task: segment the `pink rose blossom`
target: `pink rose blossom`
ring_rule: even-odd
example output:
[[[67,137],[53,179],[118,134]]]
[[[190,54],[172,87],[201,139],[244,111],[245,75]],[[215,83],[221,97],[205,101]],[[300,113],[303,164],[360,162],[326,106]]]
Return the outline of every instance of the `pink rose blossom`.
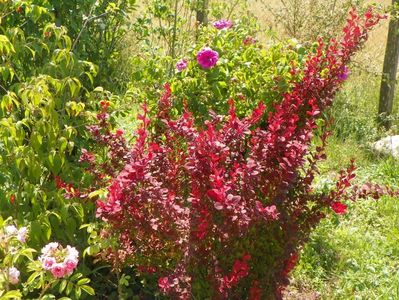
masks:
[[[71,259],[67,259],[64,263],[66,269],[66,273],[70,275],[77,266],[78,262],[79,261]]]
[[[50,270],[53,265],[57,263],[56,262],[55,258],[51,257],[42,257],[44,258],[39,258],[39,260],[42,264],[43,268],[46,270]]]
[[[205,69],[209,69],[215,66],[219,58],[219,56],[218,52],[215,51],[208,47],[205,47],[198,52],[197,57],[197,61],[200,66]]]
[[[59,263],[57,263],[51,267],[50,271],[55,278],[61,278],[65,276],[66,274],[66,270],[64,265]]]
[[[68,275],[72,274],[76,268],[78,264],[79,260],[79,253],[75,248],[68,245],[65,249],[60,244],[56,243],[50,243],[42,248],[42,254],[39,258],[40,263],[41,262],[43,269],[50,271],[52,275],[56,278],[61,278]]]
[[[58,249],[59,245],[57,242],[52,242],[48,244],[43,248],[42,247],[41,253],[46,255],[55,251]]]
[[[75,247],[70,247],[72,246],[67,245],[66,250],[67,248],[68,256],[68,257],[72,257],[73,259],[77,259],[79,255],[79,253],[76,249]]]
[[[182,59],[180,60],[176,63],[176,67],[179,72],[180,72],[187,68],[188,66],[188,61],[186,59]]]

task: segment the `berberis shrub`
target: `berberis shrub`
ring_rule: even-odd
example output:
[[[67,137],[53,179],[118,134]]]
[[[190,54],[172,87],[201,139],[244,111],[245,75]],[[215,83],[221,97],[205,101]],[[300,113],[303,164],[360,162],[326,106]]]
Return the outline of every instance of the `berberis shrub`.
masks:
[[[137,137],[128,155],[120,154],[126,164],[110,185],[107,199],[97,203],[97,215],[111,226],[119,241],[114,253],[124,254],[118,260],[137,268],[139,275],[157,280],[160,291],[174,299],[278,299],[298,258],[298,250],[307,239],[311,230],[330,208],[340,215],[346,211],[345,199],[349,192],[350,182],[354,177],[354,165],[341,172],[336,185],[332,190],[321,192],[314,189],[312,184],[317,172],[317,162],[325,157],[323,149],[328,135],[324,126],[318,126],[324,112],[332,103],[334,96],[347,76],[347,65],[351,57],[367,39],[369,30],[382,18],[370,8],[362,17],[352,10],[340,41],[332,40],[326,44],[319,40],[317,50],[308,54],[301,80],[272,107],[267,107],[262,101],[246,118],[237,118],[234,101],[230,100],[228,116],[213,114],[203,126],[195,126],[195,117],[188,110],[176,119],[170,116],[173,99],[168,85],[159,103],[158,126],[151,128],[145,107]]]

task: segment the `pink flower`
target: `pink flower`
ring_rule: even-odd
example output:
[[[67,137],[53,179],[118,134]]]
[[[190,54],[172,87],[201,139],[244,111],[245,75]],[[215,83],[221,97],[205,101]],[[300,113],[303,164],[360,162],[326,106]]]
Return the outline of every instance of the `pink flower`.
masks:
[[[66,249],[67,249],[67,255],[65,259],[64,260],[64,264],[67,270],[68,275],[69,274],[72,273],[75,268],[77,267],[78,263],[78,258],[79,254],[76,248],[72,247],[68,245]]]
[[[180,72],[187,68],[188,66],[188,61],[186,59],[182,59],[180,60],[176,63],[176,67],[179,72]]]
[[[64,265],[59,263],[57,263],[51,267],[50,271],[55,278],[61,278],[65,276],[66,274],[66,270]]]
[[[57,263],[56,262],[55,258],[51,257],[40,257],[39,260],[42,264],[43,268],[46,270],[50,270],[53,265]]]
[[[43,256],[42,254],[39,258],[40,263],[41,262],[43,269],[50,271],[55,278],[61,278],[65,276],[73,273],[77,266],[79,261],[78,259],[79,253],[75,248],[68,245],[65,249],[57,243],[50,243],[42,249]]]
[[[197,57],[197,61],[200,66],[205,69],[209,69],[215,66],[219,58],[219,56],[218,52],[215,51],[208,47],[205,47],[198,52]]]
[[[67,274],[71,274],[77,266],[78,262],[77,260],[71,259],[67,259],[64,261],[65,269],[66,267],[66,272]]]
[[[19,283],[19,280],[20,272],[17,268],[13,267],[10,267],[8,271],[8,278],[10,283],[14,285]]]
[[[72,257],[73,259],[77,259],[79,255],[79,253],[76,249],[75,247],[70,247],[72,246],[67,245],[66,250],[67,248],[67,254],[68,252],[67,256],[71,258]]]
[[[232,21],[224,19],[220,19],[222,20],[215,21],[213,24],[213,26],[217,29],[222,30],[220,29],[231,28],[233,25]]]
[[[56,242],[52,242],[46,245],[46,246],[42,248],[41,253],[45,255],[48,255],[57,250],[60,245],[58,245],[60,244]]]

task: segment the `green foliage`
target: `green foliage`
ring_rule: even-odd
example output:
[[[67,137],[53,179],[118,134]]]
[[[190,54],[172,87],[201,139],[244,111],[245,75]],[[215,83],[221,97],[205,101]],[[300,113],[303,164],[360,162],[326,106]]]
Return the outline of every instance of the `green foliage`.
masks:
[[[200,1],[174,0],[144,0],[145,5],[143,9],[143,13],[138,16],[133,25],[133,29],[135,33],[134,39],[138,40],[138,47],[146,54],[155,54],[163,56],[168,56],[175,57],[180,55],[186,51],[194,41],[198,27],[194,26],[195,22],[195,14],[196,4]]]
[[[86,233],[79,230],[80,226],[94,219],[94,203],[82,201],[78,198],[66,199],[55,183],[56,176],[60,176],[64,182],[77,183],[77,188],[91,181],[79,163],[80,149],[91,143],[85,127],[91,123],[95,115],[92,111],[100,100],[105,99],[120,100],[100,87],[93,89],[96,82],[106,82],[104,75],[98,73],[98,65],[85,60],[90,54],[98,63],[111,64],[117,53],[107,43],[116,43],[115,39],[109,39],[108,31],[100,30],[102,26],[93,28],[90,24],[81,24],[86,8],[95,6],[94,1],[85,1],[83,6],[80,1],[57,1],[23,0],[0,2],[1,21],[0,29],[0,215],[6,217],[11,216],[20,224],[30,224],[30,238],[29,245],[37,250],[51,239],[77,245],[83,249],[87,240]],[[92,10],[92,14],[101,13],[101,9],[105,9],[103,17],[110,22],[113,31],[117,26],[114,21],[122,26],[123,5],[116,7],[119,2],[97,1],[101,7]],[[82,291],[91,292],[90,288],[78,283],[67,283],[66,290],[70,295],[68,286],[72,285],[74,293],[69,296],[77,300]],[[108,36],[95,46],[96,35],[103,34]],[[90,273],[90,267],[84,266],[81,271],[85,274]],[[55,285],[51,284],[48,290],[54,293]],[[115,29],[115,38],[123,32]],[[131,6],[133,1],[126,1],[125,4]],[[94,36],[88,36],[86,30]],[[114,18],[120,14],[118,21]],[[60,14],[61,8],[66,10]],[[95,18],[90,21],[100,20]]]
[[[347,215],[339,217],[331,215],[320,223],[302,252],[300,262],[293,274],[293,283],[290,289],[293,294],[299,297],[307,293],[312,293],[316,292],[321,295],[321,299],[398,299],[398,279],[397,264],[399,253],[398,243],[399,233],[397,226],[398,222],[399,208],[397,199],[386,197],[377,201],[372,199],[355,203],[347,203],[349,207]],[[343,162],[355,157],[358,166],[357,175],[357,181],[360,185],[365,182],[375,182],[389,185],[395,188],[399,186],[399,167],[398,162],[391,158],[374,156],[365,145],[361,145],[352,140],[347,140],[343,142],[338,138],[332,138],[329,143],[328,152],[330,158],[323,164],[321,177],[319,181],[329,182],[331,176]],[[363,115],[359,113],[358,118]]]
[[[205,27],[201,30],[196,45],[178,59],[185,58],[188,62],[188,68],[179,73],[176,69],[170,74],[168,67],[171,63],[178,60],[168,56],[154,57],[134,57],[132,61],[135,66],[131,90],[139,95],[140,99],[148,101],[153,104],[157,101],[160,84],[158,78],[163,78],[164,82],[169,82],[175,99],[174,103],[175,113],[180,114],[185,106],[199,119],[203,120],[209,117],[208,113],[210,109],[221,114],[227,113],[229,99],[236,99],[237,112],[240,117],[246,115],[261,101],[265,102],[269,110],[273,109],[273,105],[282,99],[282,94],[289,91],[293,84],[301,78],[301,72],[295,74],[290,71],[294,65],[300,70],[309,50],[294,40],[283,43],[275,43],[265,48],[258,44],[254,36],[256,28],[253,19],[243,19],[236,22],[233,28],[221,30],[216,30],[213,26]],[[207,45],[219,53],[219,61],[213,69],[205,70],[197,63],[196,56],[199,50]]]
[[[81,174],[76,163],[77,148],[85,139],[84,127],[90,118],[88,107],[95,97],[89,94],[87,89],[96,74],[97,68],[91,63],[77,59],[71,51],[72,43],[64,27],[57,27],[48,22],[53,16],[47,8],[38,6],[32,2],[24,1],[11,3],[8,8],[13,13],[3,18],[1,46],[3,53],[0,60],[2,65],[0,115],[0,169],[1,177],[0,198],[8,199],[0,202],[0,210],[3,215],[12,215],[21,223],[32,220],[32,244],[39,245],[49,240],[51,236],[55,236],[60,240],[73,241],[77,229],[92,209],[92,205],[82,205],[82,203],[66,201],[55,188],[54,176],[61,175],[65,178],[72,178]],[[20,30],[20,24],[32,22],[36,31],[30,34]],[[24,16],[19,15],[16,10],[23,5]],[[15,203],[8,201],[11,197],[15,197]],[[82,83],[89,78],[86,86]]]
[[[95,84],[104,86],[109,89],[121,91],[125,89],[125,83],[116,78],[119,73],[118,62],[121,49],[121,42],[129,29],[128,24],[129,15],[135,8],[136,0],[71,0],[67,1],[57,0],[50,0],[54,13],[56,25],[68,28],[68,32],[73,41],[72,50],[81,60],[89,60],[99,67],[99,74],[95,79]]]
[[[198,116],[207,116],[209,109],[222,114],[227,113],[229,99],[236,99],[237,113],[240,116],[248,115],[261,101],[265,103],[269,110],[282,99],[282,94],[289,91],[295,82],[302,78],[299,70],[297,74],[291,73],[292,67],[298,67],[298,71],[303,64],[306,56],[307,50],[294,39],[284,43],[273,44],[265,49],[260,45],[249,42],[246,46],[243,41],[248,37],[255,39],[252,32],[246,28],[253,28],[244,22],[236,22],[234,29],[222,30],[211,28],[205,29],[197,43],[196,47],[187,54],[188,60],[190,61],[188,69],[176,75],[171,81],[172,92],[177,95],[176,108],[181,112],[184,100],[189,99],[186,106]],[[216,67],[209,70],[202,69],[198,64],[195,57],[198,52],[205,44],[219,53],[219,61]]]
[[[343,217],[330,216],[321,222],[302,251],[300,262],[293,274],[291,293],[298,298],[317,293],[324,299],[395,299],[399,298],[397,264],[399,252],[398,243],[399,233],[397,228],[399,208],[397,199],[384,197],[377,202],[373,199],[356,203],[349,203],[349,214]],[[321,167],[321,175],[318,181],[318,186],[334,184],[331,179],[344,162],[354,158],[357,166],[357,180],[359,184],[366,182],[375,182],[389,185],[395,188],[399,186],[398,161],[387,156],[378,156],[371,151],[370,143],[388,133],[379,131],[376,120],[377,110],[380,79],[376,76],[359,70],[353,66],[349,80],[345,84],[344,89],[338,94],[331,114],[334,120],[333,135],[330,139],[327,153],[329,158]],[[392,132],[397,132],[397,119]]]
[[[98,66],[86,60],[89,56],[98,64],[112,64],[117,57],[115,40],[123,33],[122,27],[118,27],[114,22],[122,26],[123,5],[118,6],[109,1],[98,1],[103,6],[97,7],[91,11],[92,15],[99,14],[107,3],[106,14],[101,16],[101,20],[108,22],[108,31],[101,27],[98,18],[94,18],[84,25],[81,21],[88,6],[94,7],[94,1],[85,1],[83,6],[80,1],[39,1],[34,0],[1,2],[0,59],[0,210],[2,216],[13,216],[19,224],[29,224],[30,230],[29,246],[38,249],[51,239],[80,246],[82,251],[87,241],[87,234],[79,226],[94,219],[94,203],[65,198],[54,182],[55,176],[60,176],[65,181],[85,185],[91,178],[85,175],[82,167],[78,162],[81,148],[86,147],[90,142],[85,129],[95,116],[91,111],[101,99],[120,100],[100,87],[90,92],[96,82],[107,82],[106,73],[98,74]],[[0,299],[17,298],[28,293],[38,289],[46,289],[50,294],[43,295],[44,299],[55,299],[56,295],[63,294],[75,300],[86,294],[94,294],[93,289],[87,285],[89,279],[83,279],[79,273],[61,282],[55,281],[50,282],[37,262],[32,262],[27,269],[20,270],[26,273],[32,273],[24,291],[8,291]],[[89,258],[81,263],[82,273],[87,274],[92,272],[91,262]],[[104,35],[103,39],[98,39],[100,34]],[[112,27],[112,38],[109,34]]]
[[[104,77],[98,74],[98,65],[83,59],[89,57],[100,63],[102,55],[108,58],[115,55],[115,39],[123,35],[123,15],[133,7],[134,1],[84,1],[67,1],[21,0],[1,2],[0,7],[1,16],[0,39],[0,168],[0,198],[8,200],[0,202],[0,210],[3,215],[12,215],[21,222],[28,220],[32,221],[32,240],[36,245],[45,242],[54,234],[61,240],[73,240],[80,225],[92,211],[93,205],[89,203],[84,205],[80,202],[68,201],[61,196],[54,183],[54,176],[60,176],[68,182],[84,176],[77,162],[80,148],[89,142],[85,129],[94,116],[90,111],[100,99],[114,97],[102,88],[97,88],[90,92],[96,79],[107,81]],[[83,23],[85,13],[90,10],[90,21]],[[107,35],[103,39],[99,39],[98,34]],[[10,203],[10,197],[15,197],[15,203]],[[109,37],[110,29],[115,36]],[[107,64],[113,63],[108,59]],[[108,22],[105,26],[102,22]]]
[[[397,241],[399,234],[397,227],[397,217],[399,209],[396,199],[387,198],[378,203],[372,200],[357,204],[351,207],[352,212],[345,219],[329,218],[323,222],[312,236],[311,241],[304,249],[300,263],[294,274],[296,285],[301,288],[307,288],[313,290],[320,291],[323,299],[396,299],[399,295],[397,294],[398,282],[397,263],[399,252]]]

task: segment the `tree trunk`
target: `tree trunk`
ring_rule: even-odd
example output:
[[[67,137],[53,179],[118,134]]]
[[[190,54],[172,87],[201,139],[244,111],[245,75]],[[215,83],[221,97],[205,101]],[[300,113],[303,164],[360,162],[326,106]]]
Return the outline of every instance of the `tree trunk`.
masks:
[[[381,86],[380,90],[379,111],[379,123],[387,129],[391,127],[391,122],[388,118],[392,111],[395,92],[396,79],[399,57],[399,20],[397,17],[399,0],[392,0],[393,8],[391,14],[391,18],[389,24],[389,28],[386,48],[384,62]]]
[[[197,1],[196,19],[199,24],[203,25],[207,25],[208,23],[208,16],[209,0],[197,0],[198,2]]]

